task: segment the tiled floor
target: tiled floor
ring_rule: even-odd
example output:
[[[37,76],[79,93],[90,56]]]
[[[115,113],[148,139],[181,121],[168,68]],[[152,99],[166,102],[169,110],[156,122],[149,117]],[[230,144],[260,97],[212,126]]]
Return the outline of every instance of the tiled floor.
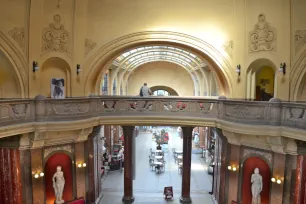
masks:
[[[152,134],[142,133],[136,138],[136,174],[134,182],[133,181],[134,189],[135,203],[144,204],[157,204],[168,203],[163,199],[163,190],[165,186],[173,186],[174,192],[174,200],[167,202],[175,204],[179,203],[179,199],[181,191],[181,176],[178,172],[177,166],[174,162],[171,149],[173,148],[182,149],[182,140],[178,137],[176,132],[170,132],[169,152],[165,154],[166,165],[165,172],[157,174],[150,169],[148,160],[149,148],[156,149],[156,144],[152,140]],[[206,171],[207,168],[200,157],[200,154],[192,154],[191,190],[191,197],[194,204],[209,204],[213,203],[211,197],[208,193],[211,189],[211,176],[208,175]],[[103,197],[100,204],[121,204],[122,194],[123,196],[123,173],[117,172],[109,172],[102,181]]]

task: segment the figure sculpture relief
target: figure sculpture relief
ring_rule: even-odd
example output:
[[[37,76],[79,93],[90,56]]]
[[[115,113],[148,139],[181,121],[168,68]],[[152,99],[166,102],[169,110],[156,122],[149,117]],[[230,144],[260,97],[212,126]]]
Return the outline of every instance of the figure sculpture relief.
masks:
[[[65,181],[61,166],[57,166],[57,169],[53,176],[52,181],[53,179],[53,186],[55,193],[56,198],[55,203],[58,204],[64,203],[64,200],[62,198],[65,182]]]
[[[262,177],[259,173],[259,169],[257,168],[254,169],[254,174],[252,174],[251,179],[252,187],[251,185],[252,199],[252,204],[261,204],[261,198],[260,194],[262,190],[263,185],[262,182]]]

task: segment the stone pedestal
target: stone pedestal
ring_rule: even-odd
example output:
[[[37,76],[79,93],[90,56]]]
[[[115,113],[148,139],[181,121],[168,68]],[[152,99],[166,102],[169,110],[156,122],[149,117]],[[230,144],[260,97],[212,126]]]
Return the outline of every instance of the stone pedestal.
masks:
[[[190,195],[190,183],[191,167],[191,163],[192,143],[192,133],[193,127],[182,127],[183,141],[183,162],[182,181],[182,189],[180,201],[182,203],[192,203],[192,201]]]
[[[133,154],[133,149],[132,147],[134,130],[135,126],[123,126],[124,140],[124,194],[122,200],[125,203],[133,203],[134,201],[133,188],[133,163],[132,165],[133,158],[132,160]]]

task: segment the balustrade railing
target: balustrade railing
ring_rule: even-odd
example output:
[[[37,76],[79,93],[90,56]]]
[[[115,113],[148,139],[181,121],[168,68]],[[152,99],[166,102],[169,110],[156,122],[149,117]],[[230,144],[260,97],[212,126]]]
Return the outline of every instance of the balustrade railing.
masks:
[[[99,97],[74,98],[60,99],[47,99],[43,97],[37,97],[33,99],[0,100],[0,126],[20,125],[24,123],[35,122],[50,122],[71,121],[97,117],[103,117],[112,116],[110,117],[139,116],[144,115],[149,118],[154,116],[192,118],[197,118],[201,119],[206,118],[212,120],[221,120],[231,122],[244,124],[282,126],[300,129],[306,129],[306,104],[283,102],[276,100],[269,101],[271,102],[227,100],[175,97],[134,97],[112,96],[103,96]]]

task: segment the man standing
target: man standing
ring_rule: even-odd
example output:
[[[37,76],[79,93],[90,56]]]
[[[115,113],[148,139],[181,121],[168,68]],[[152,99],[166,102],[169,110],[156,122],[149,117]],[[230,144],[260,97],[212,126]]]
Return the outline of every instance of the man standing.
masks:
[[[141,87],[140,92],[140,94],[138,95],[145,97],[150,96],[148,95],[152,95],[152,91],[150,89],[147,85],[147,83],[143,83],[145,84]]]

